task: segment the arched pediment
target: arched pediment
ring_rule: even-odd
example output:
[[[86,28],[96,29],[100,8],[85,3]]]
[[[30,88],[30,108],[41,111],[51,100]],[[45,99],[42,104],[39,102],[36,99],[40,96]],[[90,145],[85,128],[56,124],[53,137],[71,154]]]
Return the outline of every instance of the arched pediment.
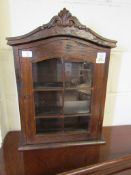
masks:
[[[27,43],[44,39],[51,37],[64,36],[75,37],[83,39],[94,43],[102,46],[112,48],[116,47],[116,41],[107,39],[99,35],[89,28],[88,28],[84,25],[80,23],[78,19],[74,16],[66,9],[64,8],[63,10],[59,12],[57,16],[55,16],[51,19],[49,23],[43,25],[34,30],[33,31],[21,36],[15,37],[9,37],[7,38],[9,46],[10,45],[17,45]]]

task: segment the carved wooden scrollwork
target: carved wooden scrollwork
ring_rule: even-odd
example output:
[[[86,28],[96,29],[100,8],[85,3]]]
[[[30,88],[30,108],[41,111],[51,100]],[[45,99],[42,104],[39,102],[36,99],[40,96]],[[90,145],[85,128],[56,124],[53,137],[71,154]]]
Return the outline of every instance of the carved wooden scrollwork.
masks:
[[[49,23],[42,26],[41,25],[42,29],[49,28],[56,26],[60,26],[67,27],[67,26],[71,27],[73,26],[79,29],[86,29],[86,26],[81,24],[78,19],[74,16],[72,16],[72,14],[65,8],[58,13],[58,16],[55,16],[51,19]]]

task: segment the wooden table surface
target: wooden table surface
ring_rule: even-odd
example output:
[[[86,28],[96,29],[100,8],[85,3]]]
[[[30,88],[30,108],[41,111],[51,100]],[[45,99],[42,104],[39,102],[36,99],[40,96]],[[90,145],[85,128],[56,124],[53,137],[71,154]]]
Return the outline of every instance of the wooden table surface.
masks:
[[[98,145],[90,146],[89,145],[83,146],[76,146],[61,148],[46,149],[27,151],[22,152],[17,150],[19,142],[20,136],[20,132],[18,131],[9,132],[4,141],[3,147],[0,150],[0,175],[52,175],[77,168],[98,163],[103,163],[103,162],[125,156],[131,155],[131,126],[115,126],[111,127],[103,127],[103,134],[107,144],[102,145]]]

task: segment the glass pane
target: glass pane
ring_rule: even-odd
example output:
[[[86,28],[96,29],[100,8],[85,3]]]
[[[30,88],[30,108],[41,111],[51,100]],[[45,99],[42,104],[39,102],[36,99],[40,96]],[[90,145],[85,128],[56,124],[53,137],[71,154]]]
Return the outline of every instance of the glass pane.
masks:
[[[59,118],[40,118],[36,120],[36,132],[40,134],[41,133],[46,133],[57,132],[62,131],[63,127],[62,129],[63,121],[63,119]]]
[[[77,131],[82,130],[87,130],[88,129],[89,121],[89,117],[87,116],[78,116],[74,117],[68,117],[64,118],[64,130],[67,131],[72,131],[79,130]]]
[[[65,84],[64,103],[64,114],[77,114],[90,113],[91,96],[92,76],[92,64],[87,62],[67,62],[69,63],[65,63]]]
[[[34,95],[35,112],[36,122],[36,132],[37,134],[44,133],[57,132],[61,130],[62,130],[63,122],[62,118],[63,110],[63,97],[62,99],[63,83],[62,64],[60,59],[49,59],[40,62],[34,63],[32,65],[32,72]]]
[[[66,90],[65,94],[64,95],[64,114],[77,114],[86,113],[90,113],[90,102],[91,96],[91,92],[90,90],[89,94],[82,93],[76,90],[72,91],[73,90]]]
[[[79,91],[86,92],[87,88],[91,87],[92,81],[92,63],[88,63],[87,61],[83,62],[66,62],[65,65],[65,87],[69,89],[73,88],[77,88]]]
[[[33,63],[32,69],[33,77],[33,81],[34,87],[62,87],[63,85],[62,78],[63,80],[62,73],[62,64],[60,59],[49,59],[51,60],[40,61],[42,62]]]
[[[37,116],[54,115],[52,114],[56,115],[54,114],[58,115],[56,114],[62,114],[62,96],[61,92],[56,92],[52,91],[48,92],[48,91],[46,92],[35,92],[34,96],[35,98],[35,106],[36,118]]]

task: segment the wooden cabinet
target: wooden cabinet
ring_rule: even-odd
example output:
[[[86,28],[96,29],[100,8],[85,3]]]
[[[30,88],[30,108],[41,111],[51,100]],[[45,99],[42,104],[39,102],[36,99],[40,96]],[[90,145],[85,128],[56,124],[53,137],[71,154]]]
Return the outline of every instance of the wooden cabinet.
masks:
[[[103,143],[101,133],[103,117],[106,88],[110,51],[111,48],[116,47],[116,41],[103,38],[79,22],[77,18],[71,15],[69,11],[63,9],[57,16],[53,17],[49,23],[40,27],[29,33],[23,36],[7,38],[9,45],[13,46],[17,81],[22,131],[22,140],[23,148],[29,145],[39,148],[39,144],[45,147],[53,147],[86,144],[96,144]]]

